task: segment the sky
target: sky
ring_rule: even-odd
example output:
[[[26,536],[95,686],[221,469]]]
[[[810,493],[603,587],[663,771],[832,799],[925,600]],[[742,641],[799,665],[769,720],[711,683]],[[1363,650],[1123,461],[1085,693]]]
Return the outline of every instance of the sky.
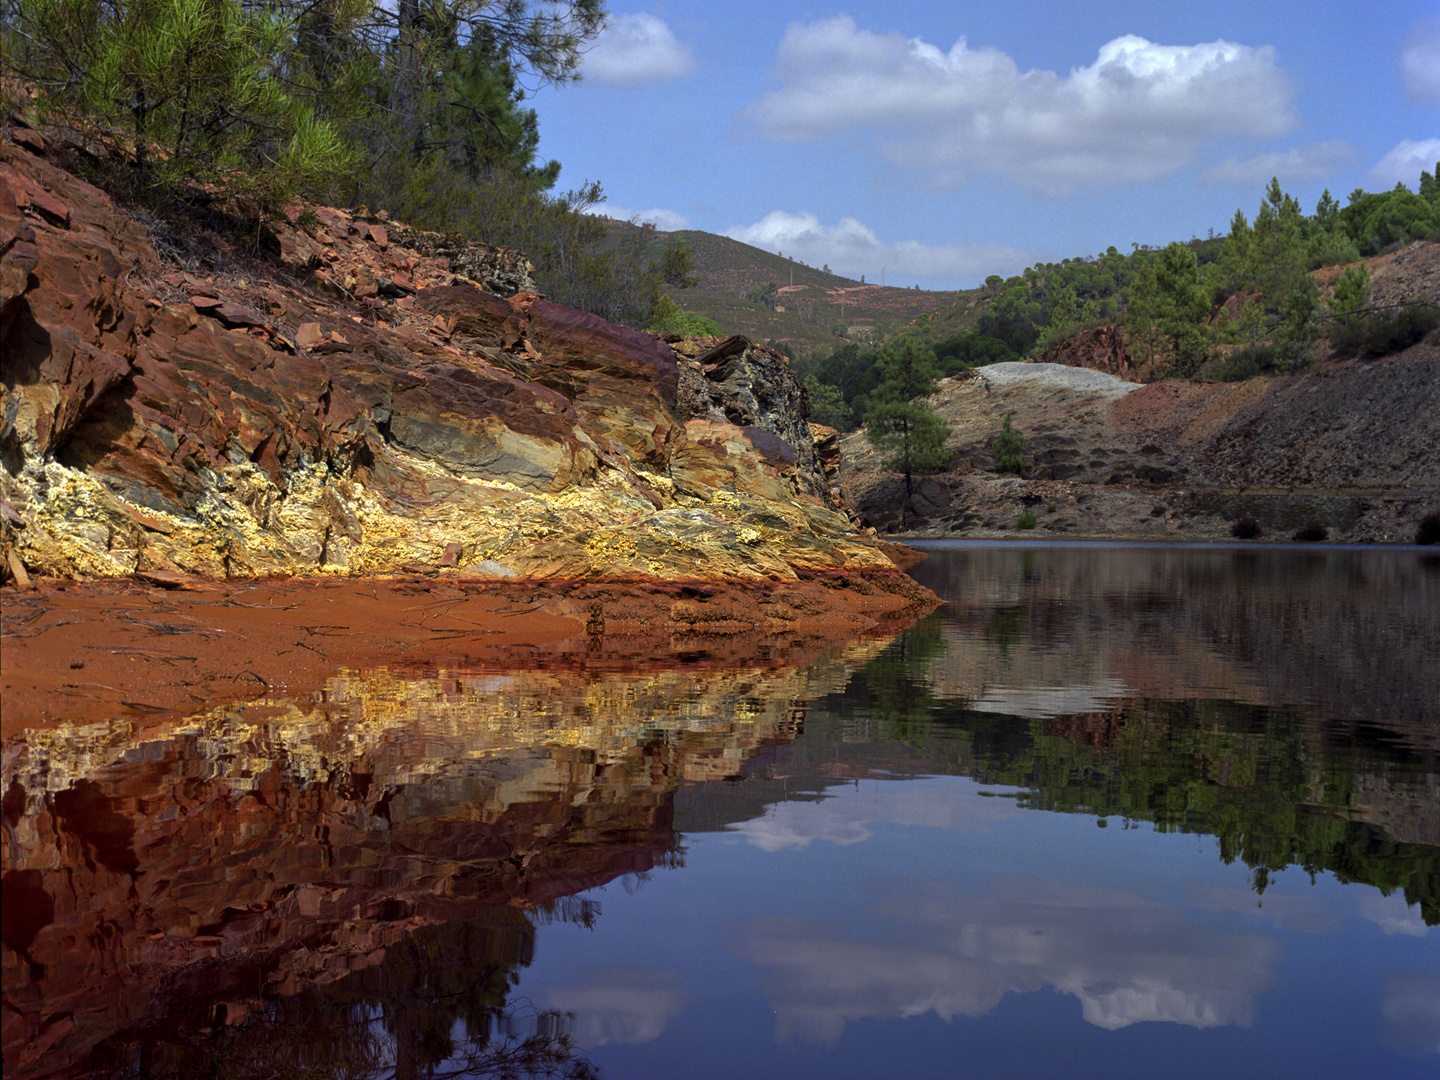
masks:
[[[1038,0],[981,3],[898,0],[797,4],[734,0],[718,3],[610,0],[608,26],[587,48],[578,83],[539,88],[527,103],[539,113],[541,155],[563,163],[558,192],[600,180],[609,216],[718,233],[857,279],[933,289],[967,288],[1036,263],[1225,233],[1237,208],[1252,218],[1272,175],[1310,212],[1327,188],[1342,204],[1352,190],[1418,189],[1419,173],[1440,161],[1440,3],[1435,0],[1210,0],[1206,3]]]

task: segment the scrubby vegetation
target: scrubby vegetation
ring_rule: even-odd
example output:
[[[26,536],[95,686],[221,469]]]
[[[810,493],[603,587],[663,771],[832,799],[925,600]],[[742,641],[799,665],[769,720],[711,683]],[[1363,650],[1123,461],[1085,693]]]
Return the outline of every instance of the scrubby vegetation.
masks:
[[[205,209],[254,223],[299,198],[381,208],[411,225],[523,250],[535,264],[541,289],[554,300],[633,326],[690,326],[661,288],[694,284],[688,252],[680,242],[651,253],[643,236],[613,244],[605,219],[587,213],[605,200],[601,185],[590,180],[558,195],[559,162],[538,160],[538,119],[525,104],[528,88],[575,79],[585,44],[600,31],[606,14],[601,0],[490,3],[486,0],[334,0],[320,5],[299,0],[13,0],[0,9],[0,66],[36,89],[32,119],[75,129],[81,142],[111,150],[93,157],[94,179],[123,197],[166,214]]]
[[[1013,428],[1013,412],[1008,412],[1003,419],[1001,433],[991,442],[991,449],[995,456],[998,470],[1003,473],[1020,473],[1031,467],[1032,463],[1023,456],[1024,436]]]
[[[950,376],[968,367],[1036,357],[1087,329],[1107,325],[1120,327],[1131,362],[1145,378],[1200,376],[1229,381],[1303,370],[1314,362],[1322,337],[1343,354],[1365,357],[1383,356],[1418,342],[1440,325],[1440,308],[1423,302],[1379,309],[1371,304],[1368,273],[1360,260],[1421,239],[1440,239],[1440,165],[1422,173],[1417,194],[1402,186],[1385,193],[1352,192],[1344,208],[1326,191],[1310,216],[1272,179],[1252,220],[1237,209],[1227,236],[1173,243],[1162,249],[1136,247],[1126,256],[1112,246],[1103,255],[1038,264],[1006,280],[994,274],[983,285],[988,302],[968,331],[934,342],[933,319],[920,320],[905,333],[933,348],[942,375]],[[800,361],[816,384],[834,388],[854,417],[862,416],[875,383],[873,368],[877,352],[849,342],[827,354]],[[1326,302],[1311,271],[1348,263]]]

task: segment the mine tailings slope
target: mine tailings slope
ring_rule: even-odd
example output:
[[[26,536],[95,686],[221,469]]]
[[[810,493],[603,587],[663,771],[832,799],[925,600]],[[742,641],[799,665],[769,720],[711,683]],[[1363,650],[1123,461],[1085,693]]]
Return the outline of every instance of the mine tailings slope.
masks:
[[[845,437],[844,489],[863,518],[884,532],[1013,537],[1021,514],[1035,515],[1035,535],[1193,539],[1230,538],[1235,523],[1251,517],[1263,538],[1289,540],[1296,535],[1350,542],[1412,542],[1421,518],[1440,509],[1440,347],[1426,341],[1390,358],[1332,364],[1318,373],[1226,383],[1173,380],[1142,385],[1102,372],[1058,364],[998,364],[943,382],[931,402],[952,427],[950,465],[937,474],[918,479],[908,497],[902,477],[885,471],[860,432]],[[1009,412],[1032,465],[1019,476],[999,474],[991,445]]]
[[[266,225],[263,258],[197,246],[192,235],[159,223],[151,230],[66,169],[38,133],[24,129],[0,146],[0,484],[3,574],[12,585],[139,576],[155,584],[281,576],[441,576],[454,588],[635,586],[622,621],[626,632],[737,637],[807,627],[860,630],[934,602],[854,525],[806,424],[804,391],[782,358],[742,339],[672,344],[548,302],[535,293],[522,256],[323,207]],[[560,612],[592,636],[607,625],[602,598]]]

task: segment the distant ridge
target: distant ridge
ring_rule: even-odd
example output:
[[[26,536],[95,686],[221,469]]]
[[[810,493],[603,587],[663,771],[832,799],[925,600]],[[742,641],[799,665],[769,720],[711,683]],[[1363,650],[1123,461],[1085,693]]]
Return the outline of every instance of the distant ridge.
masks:
[[[798,354],[840,347],[853,341],[868,344],[891,337],[922,317],[950,311],[980,290],[934,291],[857,281],[720,235],[692,229],[665,232],[611,219],[610,226],[618,236],[625,230],[643,231],[656,249],[677,237],[690,245],[700,283],[695,289],[670,292],[680,306],[713,319],[725,334],[742,334],[756,341],[788,345]],[[771,282],[777,286],[776,310],[744,295]]]

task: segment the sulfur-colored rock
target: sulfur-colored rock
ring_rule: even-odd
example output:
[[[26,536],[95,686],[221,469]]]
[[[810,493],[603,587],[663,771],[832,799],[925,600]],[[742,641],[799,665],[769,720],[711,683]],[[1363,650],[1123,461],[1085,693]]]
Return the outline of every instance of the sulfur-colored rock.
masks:
[[[791,583],[810,572],[894,578],[899,571],[876,544],[853,528],[814,449],[802,388],[782,358],[741,340],[684,362],[659,340],[538,297],[518,255],[417,232],[362,211],[296,210],[267,227],[266,242],[280,269],[330,282],[318,292],[269,272],[199,277],[161,263],[144,229],[89,185],[17,145],[0,147],[0,278],[3,288],[0,494],[20,520],[6,524],[2,544],[34,575],[86,576],[181,572],[206,576],[399,572],[427,566],[504,578],[719,578]],[[192,302],[166,302],[179,283]]]

